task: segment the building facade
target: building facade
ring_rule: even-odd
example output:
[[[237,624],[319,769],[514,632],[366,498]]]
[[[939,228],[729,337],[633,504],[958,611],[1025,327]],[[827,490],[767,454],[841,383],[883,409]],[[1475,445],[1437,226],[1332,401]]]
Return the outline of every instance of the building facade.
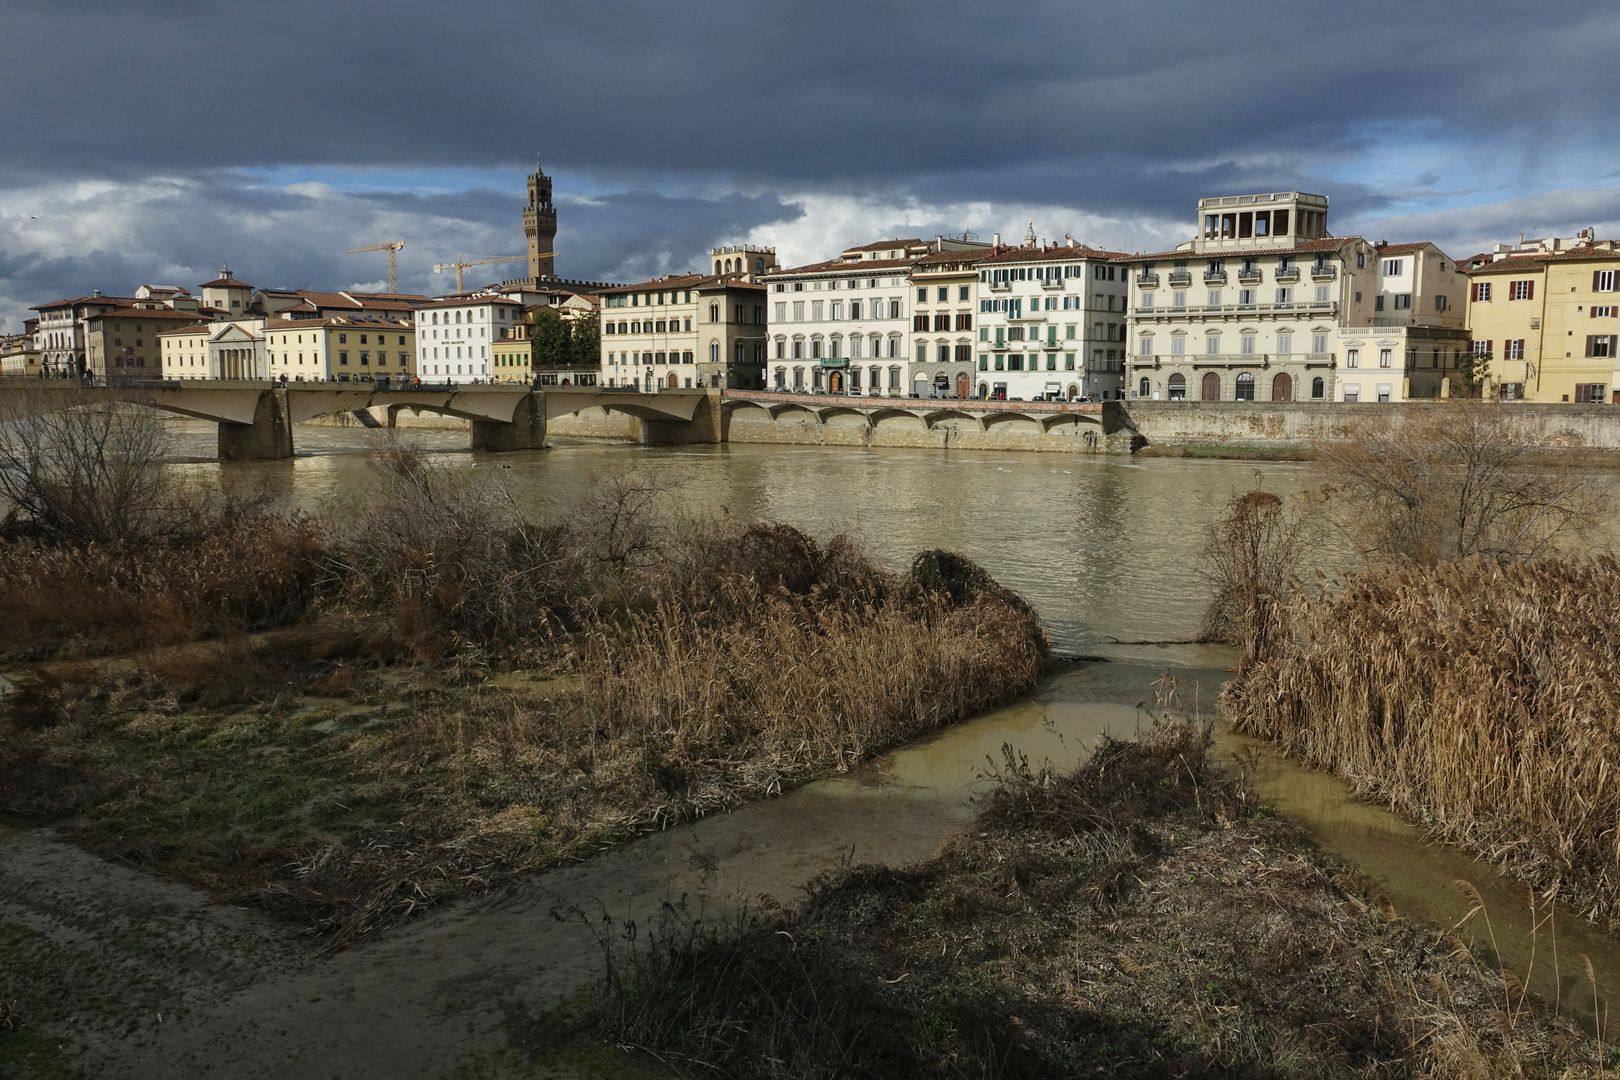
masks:
[[[975,367],[974,333],[977,320],[978,268],[984,255],[981,249],[948,249],[919,257],[912,265],[908,285],[910,304],[910,358],[902,388],[913,396],[966,398],[973,395]]]
[[[1167,400],[1326,401],[1395,401],[1446,393],[1468,336],[1456,314],[1464,296],[1457,266],[1432,244],[1374,245],[1359,237],[1336,237],[1327,232],[1327,197],[1295,192],[1203,198],[1195,238],[1175,251],[1121,258],[1131,271],[1132,307],[1128,326],[1127,397]]]
[[[772,390],[899,397],[912,393],[908,367],[914,362],[911,328],[913,265],[926,256],[947,251],[980,253],[991,245],[940,237],[933,241],[911,238],[883,240],[846,249],[834,259],[767,274],[770,337],[767,382]],[[944,307],[953,311],[960,302],[951,298]]]
[[[1477,261],[1469,272],[1468,320],[1474,353],[1484,373],[1485,394],[1503,399],[1555,403],[1620,402],[1620,243],[1587,239],[1574,245],[1547,243],[1544,250],[1502,251]]]
[[[415,370],[424,382],[462,384],[491,382],[494,373],[492,346],[523,320],[523,305],[515,300],[491,293],[448,297],[421,305],[415,312],[416,344]]]
[[[163,372],[160,334],[166,331],[201,322],[198,313],[160,308],[152,309],[125,307],[108,310],[90,317],[86,324],[85,373],[97,379],[160,379]]]
[[[132,308],[136,300],[131,297],[108,297],[97,291],[86,296],[64,299],[35,306],[38,317],[35,333],[35,346],[40,355],[42,374],[48,377],[75,378],[83,376],[88,369],[88,344],[89,320],[97,315],[121,308]]]
[[[981,259],[977,269],[978,325],[973,396],[995,399],[1115,400],[1123,396],[1128,271],[1112,254],[1072,243],[1022,246],[998,251]]]
[[[417,352],[415,327],[410,321],[378,318],[369,320],[336,317],[329,319],[266,320],[263,333],[268,378],[296,382],[375,382],[382,375],[391,380],[412,378]]]

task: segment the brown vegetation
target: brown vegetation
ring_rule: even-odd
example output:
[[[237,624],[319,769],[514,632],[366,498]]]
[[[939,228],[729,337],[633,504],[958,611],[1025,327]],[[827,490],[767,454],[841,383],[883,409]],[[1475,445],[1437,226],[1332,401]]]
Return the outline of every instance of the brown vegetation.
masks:
[[[1286,507],[1277,496],[1259,490],[1232,496],[1225,515],[1212,524],[1203,552],[1203,572],[1213,591],[1200,632],[1200,640],[1225,642],[1242,648],[1244,663],[1251,663],[1272,651],[1273,643],[1286,633],[1287,618],[1299,586],[1299,576],[1311,536],[1307,516]]]
[[[1508,408],[1498,403],[1462,400],[1398,417],[1381,410],[1368,416],[1342,438],[1318,443],[1313,453],[1343,531],[1371,557],[1428,564],[1472,556],[1515,560],[1549,553],[1601,515],[1608,502],[1609,476],[1571,468],[1536,467],[1537,449]]]
[[[1574,904],[1610,927],[1620,927],[1620,792],[1614,780],[1620,765],[1620,634],[1613,614],[1620,606],[1620,567],[1607,559],[1585,563],[1505,563],[1482,560],[1391,570],[1354,579],[1339,596],[1301,603],[1293,616],[1294,639],[1229,686],[1223,703],[1236,729],[1276,740],[1290,755],[1342,775],[1360,792],[1429,824],[1438,835],[1506,866],[1538,888]]]
[[[793,1077],[1200,1077],[1601,1076],[1605,1048],[1533,1007],[1462,949],[1386,914],[1313,859],[1298,833],[1256,808],[1244,790],[1210,766],[1206,729],[1166,722],[1138,742],[1107,742],[1074,775],[1053,776],[1012,761],[973,828],[928,863],[905,869],[860,867],[819,880],[802,914],[763,914],[713,932],[690,910],[672,907],[660,926],[632,928],[597,922],[610,970],[593,1034],[652,1058],[679,1075],[769,1080]]]
[[[482,887],[501,874],[579,857],[608,842],[790,786],[1029,690],[1045,666],[1047,641],[1032,610],[965,558],[926,552],[907,575],[881,571],[844,539],[822,545],[786,525],[672,521],[658,512],[659,492],[617,482],[568,523],[535,524],[518,513],[499,486],[454,477],[411,454],[384,447],[368,505],[345,527],[260,513],[202,533],[188,550],[158,545],[132,561],[115,544],[63,549],[32,539],[0,543],[0,613],[16,620],[0,645],[13,656],[66,657],[145,649],[118,663],[49,664],[35,670],[0,722],[0,809],[56,823],[86,845],[314,924],[339,943],[446,895]]]

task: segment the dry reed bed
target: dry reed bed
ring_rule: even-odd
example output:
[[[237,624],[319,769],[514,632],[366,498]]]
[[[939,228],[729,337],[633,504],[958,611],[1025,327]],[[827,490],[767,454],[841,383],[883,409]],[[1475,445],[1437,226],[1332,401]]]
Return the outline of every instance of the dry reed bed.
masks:
[[[1429,824],[1438,836],[1503,865],[1542,891],[1556,894],[1610,928],[1620,927],[1620,624],[1620,568],[1608,558],[1582,563],[1538,562],[1504,564],[1475,560],[1422,568],[1389,569],[1353,580],[1338,597],[1302,601],[1292,614],[1292,634],[1229,685],[1222,702],[1236,729],[1273,740],[1307,764],[1337,772],[1360,793]]]

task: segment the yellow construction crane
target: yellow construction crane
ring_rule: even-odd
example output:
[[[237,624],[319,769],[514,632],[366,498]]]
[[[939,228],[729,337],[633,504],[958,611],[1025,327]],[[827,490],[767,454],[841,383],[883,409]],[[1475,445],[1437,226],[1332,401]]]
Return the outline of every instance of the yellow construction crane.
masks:
[[[529,259],[528,254],[493,257],[482,257],[469,259],[459,256],[452,262],[434,263],[434,273],[443,273],[453,268],[456,276],[456,291],[459,295],[463,290],[463,271],[471,267],[524,260]],[[539,253],[539,258],[555,256],[555,252]]]
[[[397,252],[405,248],[405,242],[401,240],[371,244],[350,249],[345,254],[353,254],[386,251],[388,256],[388,287],[390,293],[397,293],[397,264],[396,260]]]

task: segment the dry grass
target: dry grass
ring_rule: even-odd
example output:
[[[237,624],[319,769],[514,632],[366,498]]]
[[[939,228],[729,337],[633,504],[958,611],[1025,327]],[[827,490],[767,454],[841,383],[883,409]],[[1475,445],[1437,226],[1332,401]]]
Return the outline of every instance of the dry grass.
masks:
[[[1302,604],[1294,615],[1296,638],[1230,685],[1223,702],[1234,728],[1277,741],[1292,756],[1345,777],[1358,792],[1429,824],[1439,836],[1496,862],[1610,927],[1620,926],[1620,740],[1620,634],[1613,614],[1620,609],[1620,571],[1612,559],[1579,564],[1466,562],[1365,575],[1347,585],[1340,596]]]
[[[644,1053],[678,1075],[758,1080],[806,1077],[1487,1077],[1601,1076],[1603,1047],[1518,996],[1494,973],[1358,896],[1334,867],[1320,865],[1299,833],[1257,808],[1247,793],[1210,766],[1206,728],[1166,722],[1139,742],[1107,742],[1075,773],[1057,777],[1011,761],[975,825],[931,861],[909,868],[858,867],[817,881],[801,914],[760,913],[714,931],[687,908],[671,907],[660,925],[640,928],[636,945],[612,923],[595,922],[609,965],[595,1036]]]

